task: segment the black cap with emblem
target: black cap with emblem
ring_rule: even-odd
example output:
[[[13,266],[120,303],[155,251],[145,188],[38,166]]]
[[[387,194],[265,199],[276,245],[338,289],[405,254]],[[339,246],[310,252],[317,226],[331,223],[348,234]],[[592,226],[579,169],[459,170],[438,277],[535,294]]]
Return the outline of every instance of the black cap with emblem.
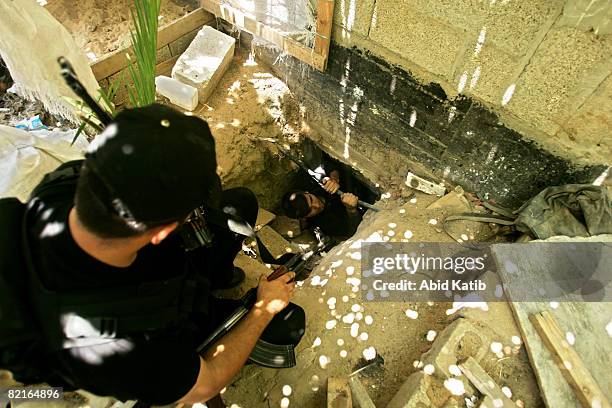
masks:
[[[214,140],[207,123],[198,117],[188,116],[169,107],[157,104],[126,110],[119,113],[100,135],[95,138],[89,147],[84,165],[99,177],[106,190],[97,192],[98,197],[136,229],[175,220],[203,204],[215,205],[221,188],[220,180],[216,172],[217,165]]]

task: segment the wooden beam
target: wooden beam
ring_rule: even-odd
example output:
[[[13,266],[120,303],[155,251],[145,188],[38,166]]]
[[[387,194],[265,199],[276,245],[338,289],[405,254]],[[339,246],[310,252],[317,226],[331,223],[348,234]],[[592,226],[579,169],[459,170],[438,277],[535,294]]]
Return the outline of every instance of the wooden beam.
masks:
[[[530,315],[530,320],[546,346],[553,356],[562,374],[574,390],[581,404],[585,407],[595,407],[610,408],[610,403],[589,371],[583,363],[580,357],[572,347],[568,344],[562,331],[550,313],[546,311]]]
[[[161,48],[176,40],[194,30],[205,25],[214,23],[214,15],[201,8],[199,8],[186,15],[160,28],[158,32],[157,49]],[[128,61],[126,54],[133,55],[133,48],[130,46],[125,48],[118,50],[95,62],[91,66],[92,70],[97,80],[106,78],[120,71],[128,65]]]
[[[366,389],[360,380],[355,376],[351,376],[349,379],[349,383],[352,393],[352,397],[356,404],[360,408],[376,408],[368,393]]]
[[[327,55],[329,48],[329,37],[331,34],[331,23],[333,16],[333,0],[319,0],[325,4],[325,15],[329,14],[329,19],[321,18],[322,27],[326,29],[326,21],[329,20],[329,33],[321,35],[317,35],[315,39],[323,39],[327,41],[327,46],[323,43],[321,43],[322,50],[326,51],[324,55],[317,52],[314,47],[310,48],[289,37],[284,36],[281,32],[263,23],[256,20],[254,16],[232,7],[226,4],[220,4],[219,0],[200,0],[201,7],[215,15],[229,22],[254,35],[262,38],[274,44],[290,55],[312,66],[321,71],[325,71],[326,65]],[[319,27],[319,18],[317,21],[317,27]]]
[[[334,0],[320,0],[318,1],[316,34],[314,48],[315,53],[319,55],[327,57],[329,50],[333,19],[334,5]]]
[[[494,401],[501,401],[502,405],[494,405],[497,406],[501,406],[505,408],[517,408],[516,404],[506,396],[495,382],[484,370],[473,357],[469,357],[466,361],[460,364],[459,367],[463,373],[478,390],[483,394],[489,397]]]
[[[352,401],[351,391],[346,378],[332,377],[328,377],[327,390],[327,408],[353,408]]]

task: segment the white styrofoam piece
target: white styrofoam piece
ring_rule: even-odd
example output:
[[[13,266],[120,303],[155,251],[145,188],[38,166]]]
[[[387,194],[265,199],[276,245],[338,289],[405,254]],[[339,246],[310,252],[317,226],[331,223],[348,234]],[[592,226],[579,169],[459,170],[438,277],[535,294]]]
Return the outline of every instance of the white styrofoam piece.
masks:
[[[170,102],[178,106],[187,110],[192,111],[198,106],[198,90],[192,86],[181,82],[173,78],[165,76],[157,76],[155,79],[156,91],[160,94],[168,98]]]
[[[235,39],[209,26],[204,26],[198,33],[187,49],[178,59],[172,70],[172,77],[183,83],[193,86],[198,90],[200,102],[206,102],[218,82],[229,65],[233,57],[235,44]]]
[[[405,183],[405,184],[410,187],[421,191],[431,195],[444,196],[446,189],[443,185],[434,183],[417,176],[409,171]]]

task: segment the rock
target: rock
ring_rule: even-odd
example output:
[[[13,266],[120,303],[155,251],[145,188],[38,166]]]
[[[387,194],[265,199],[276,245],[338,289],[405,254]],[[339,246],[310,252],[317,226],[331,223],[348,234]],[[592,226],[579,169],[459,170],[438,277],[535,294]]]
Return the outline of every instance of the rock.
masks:
[[[459,194],[454,191],[445,195],[428,206],[426,210],[437,209],[441,209],[448,213],[453,213],[468,212],[473,211],[470,204],[463,194]]]
[[[255,225],[255,231],[259,231],[263,226],[267,225],[276,219],[276,215],[269,211],[262,208],[259,208],[259,209]]]
[[[432,364],[434,368],[433,375],[441,379],[449,378],[453,378],[453,374],[448,370],[451,365],[457,365],[469,356],[473,357],[476,361],[480,361],[487,354],[490,342],[487,336],[482,333],[482,330],[476,327],[466,319],[459,318],[446,327],[436,338],[430,350],[423,355],[421,359],[424,365]],[[474,393],[474,389],[466,378],[462,376],[457,378],[464,383],[466,394],[471,395]]]
[[[405,381],[387,406],[387,408],[422,408],[434,406],[427,392],[431,388],[432,377],[420,371],[414,373]]]
[[[275,218],[271,225],[272,228],[286,238],[293,238],[301,235],[301,230],[300,223],[298,219],[293,219],[282,215]]]
[[[287,253],[299,253],[298,249],[292,244],[285,240],[282,236],[269,226],[265,225],[267,226],[262,227],[258,234],[257,234],[262,243],[266,246],[267,249],[274,258],[277,259],[281,256]]]

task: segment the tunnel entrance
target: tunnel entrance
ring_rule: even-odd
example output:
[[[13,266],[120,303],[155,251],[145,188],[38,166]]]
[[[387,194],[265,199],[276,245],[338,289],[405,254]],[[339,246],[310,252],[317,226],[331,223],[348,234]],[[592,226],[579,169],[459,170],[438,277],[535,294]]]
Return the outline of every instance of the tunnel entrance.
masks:
[[[306,264],[300,267],[300,279],[306,279],[322,257],[337,245],[354,235],[368,209],[365,204],[374,204],[381,196],[379,189],[361,174],[350,166],[331,156],[310,139],[305,139],[298,144],[294,144],[282,157],[290,171],[286,176],[290,182],[269,186],[270,190],[281,188],[281,200],[271,209],[261,209],[255,228],[260,242],[257,244],[255,239],[247,240],[243,249],[246,255],[259,256],[263,260],[271,255],[274,259],[273,265],[285,264],[297,254],[305,255],[312,251],[317,252]],[[339,190],[334,193],[325,190],[324,183],[331,178]]]

